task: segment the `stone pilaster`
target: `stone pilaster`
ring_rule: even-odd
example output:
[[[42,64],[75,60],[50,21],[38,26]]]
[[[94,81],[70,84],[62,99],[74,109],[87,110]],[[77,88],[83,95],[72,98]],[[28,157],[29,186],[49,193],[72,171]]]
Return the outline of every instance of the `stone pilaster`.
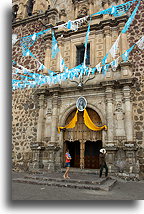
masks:
[[[89,6],[90,14],[94,13],[94,1],[93,0],[89,0],[89,4],[91,4]]]
[[[59,54],[58,52],[57,58],[56,67],[57,71],[60,71],[60,55],[61,53],[62,58],[64,58],[64,40],[61,36],[61,38],[58,38],[58,44],[60,51],[60,52]]]
[[[53,102],[52,100],[53,104],[52,115],[52,119],[51,134],[51,142],[55,143],[56,142],[57,130],[57,125],[58,111],[58,94],[56,91],[53,95]]]
[[[39,97],[39,107],[40,105],[39,114],[37,128],[37,141],[40,142],[42,141],[43,131],[43,126],[44,112],[44,108],[43,110],[44,106],[44,96],[42,93]]]
[[[102,6],[104,10],[109,8],[109,6],[108,2],[109,4],[108,0],[104,0],[100,3],[102,3]],[[109,18],[109,14],[107,14],[103,15],[104,20],[105,19],[108,19]]]
[[[121,50],[120,51],[122,52],[119,54],[123,54],[129,47],[127,38],[127,34],[126,33],[122,33],[121,36],[120,40],[121,46],[120,44]],[[121,23],[119,25],[120,32],[121,32],[125,24]]]
[[[113,88],[111,86],[107,86],[106,89],[105,94],[106,92],[106,106],[107,122],[108,130],[107,132],[108,142],[113,142],[114,132],[114,126],[113,111]]]
[[[50,69],[51,61],[51,41],[48,41],[46,45],[45,57],[44,64],[46,68]],[[48,73],[47,69],[44,69],[44,73],[48,74],[46,73]]]
[[[115,107],[114,112],[115,130],[115,134],[116,138],[117,138],[121,137],[119,138],[125,137],[124,119],[123,105],[122,100],[122,96],[121,91],[117,90],[117,94],[115,96]]]
[[[104,28],[105,42],[105,55],[108,53],[111,47],[111,28],[109,26],[105,26]],[[110,62],[111,58],[109,54],[107,61],[108,62]]]
[[[125,110],[125,128],[126,138],[128,142],[131,141],[133,141],[133,128],[132,113],[132,105],[130,99],[130,87],[127,85],[123,87],[124,104]]]

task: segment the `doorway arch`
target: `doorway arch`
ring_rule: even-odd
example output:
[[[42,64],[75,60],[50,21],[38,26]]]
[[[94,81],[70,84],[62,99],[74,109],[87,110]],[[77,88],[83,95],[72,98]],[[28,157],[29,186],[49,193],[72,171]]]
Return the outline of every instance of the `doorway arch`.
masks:
[[[79,165],[75,162],[73,163],[72,161],[72,166],[76,167],[85,168],[99,168],[99,153],[98,151],[101,147],[102,149],[102,131],[93,131],[88,128],[84,123],[83,112],[80,112],[79,110],[76,126],[72,129],[67,129],[65,130],[63,135],[64,141],[64,154],[67,147],[68,148],[70,152],[71,155],[74,154],[74,147],[75,147],[78,149],[76,146],[76,142],[79,142],[79,150],[80,148],[79,155]],[[97,112],[90,108],[87,108],[87,111],[91,119],[95,125],[100,126],[102,125],[102,122],[100,117]],[[69,114],[66,120],[65,124],[67,124],[71,121],[75,114],[76,110],[76,109]],[[93,161],[90,160],[93,159],[95,160],[97,164],[93,164]],[[89,163],[85,160],[88,160],[89,157],[90,161],[91,164],[87,164]],[[91,150],[95,148],[96,152],[92,152]],[[89,154],[85,151],[89,151],[89,148],[91,152]],[[77,152],[75,151],[78,155],[78,151]],[[76,155],[75,153],[74,157]],[[86,156],[86,154],[87,155],[87,159]]]

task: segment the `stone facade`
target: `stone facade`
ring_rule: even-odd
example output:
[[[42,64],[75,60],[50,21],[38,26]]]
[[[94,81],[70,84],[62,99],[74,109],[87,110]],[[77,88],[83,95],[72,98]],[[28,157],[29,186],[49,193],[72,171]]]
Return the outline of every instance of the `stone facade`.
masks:
[[[88,103],[87,107],[92,109],[100,116],[101,124],[107,124],[109,130],[105,131],[101,131],[101,139],[107,151],[107,160],[110,172],[124,174],[130,176],[143,177],[144,169],[144,160],[143,149],[144,145],[143,136],[144,129],[143,124],[143,83],[144,79],[143,74],[143,52],[137,48],[132,53],[129,62],[125,63],[121,63],[116,71],[109,70],[106,75],[100,74],[93,75],[92,78],[84,76],[82,79],[68,80],[64,82],[50,86],[46,85],[37,89],[29,89],[17,90],[13,92],[13,104],[12,108],[13,118],[13,166],[18,169],[31,170],[37,170],[41,168],[44,170],[57,170],[63,167],[64,145],[64,132],[58,134],[57,129],[58,126],[64,126],[67,119],[71,112],[76,110],[76,101],[81,95],[86,98]],[[52,26],[90,14],[111,6],[114,1],[74,0],[41,1],[36,0],[33,7],[33,15],[29,17],[24,9],[27,2],[20,1],[13,1],[13,4],[18,4],[19,8],[16,19],[13,23],[13,32],[20,37],[28,35],[45,29]],[[90,48],[90,66],[95,66],[107,53],[123,27],[127,19],[126,15],[117,18],[107,15],[98,15],[93,18],[91,24],[91,30],[89,38]],[[87,26],[85,22],[78,31],[74,32],[60,29],[56,30],[56,35],[61,53],[64,58],[66,64],[70,69],[76,65],[76,47],[84,43]],[[59,73],[59,56],[52,60],[50,55],[51,41],[51,35],[49,32],[38,40],[30,49],[35,56],[48,68]],[[140,8],[132,25],[127,35],[122,37],[120,42],[118,55],[123,53],[126,49],[137,41],[142,35],[143,30],[142,21],[144,14],[142,1]],[[31,57],[22,57],[19,41],[13,46],[13,59],[25,67],[37,72],[37,62]],[[81,144],[81,149],[80,160],[84,160],[85,140]],[[109,56],[108,63],[113,59]],[[117,5],[122,1],[116,1]],[[41,73],[47,73],[44,69]],[[82,87],[78,87],[81,82]]]
[[[144,59],[144,54],[142,50],[141,50],[137,48],[135,49],[134,49],[130,56],[130,60],[129,60],[132,65],[133,69],[133,74],[132,72],[133,77],[135,77],[137,81],[136,85],[137,86],[132,88],[131,97],[132,101],[133,113],[133,118],[134,135],[136,140],[139,147],[139,149],[137,155],[139,160],[140,166],[140,174],[143,175],[144,173],[144,115],[143,107],[144,105],[144,62],[143,57]],[[128,38],[129,44],[130,46],[134,44],[138,39],[142,37],[144,30],[143,22],[144,14],[144,2],[141,2],[141,4],[133,22],[132,26],[128,33]],[[132,10],[133,10],[136,4],[135,3],[131,9]]]

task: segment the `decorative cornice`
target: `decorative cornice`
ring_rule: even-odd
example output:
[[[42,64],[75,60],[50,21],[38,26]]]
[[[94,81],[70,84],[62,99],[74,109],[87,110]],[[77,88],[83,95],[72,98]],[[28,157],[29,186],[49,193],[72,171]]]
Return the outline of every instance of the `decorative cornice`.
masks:
[[[53,15],[57,15],[58,14],[58,10],[54,8],[54,9],[49,10],[44,13],[39,14],[27,17],[24,19],[17,21],[16,21],[12,23],[12,28],[17,27],[21,25],[27,24],[31,22],[36,21],[40,19],[46,19],[44,18],[49,17]]]
[[[126,22],[128,17],[127,15],[122,17],[117,17],[117,18],[113,20],[114,19],[104,20],[101,21],[97,24],[95,24],[91,25],[91,31],[95,31],[102,30],[105,28],[107,27],[105,26],[111,27],[115,27],[119,25],[119,23],[124,22]],[[83,33],[85,33],[87,30],[87,26],[85,26],[81,27],[78,31],[75,32],[70,30],[68,31],[60,31],[56,32],[56,34],[57,38],[61,36],[63,33],[63,37],[65,38],[69,38],[70,36],[77,35]],[[46,40],[51,38],[51,35],[47,34],[49,35],[45,35],[44,38]],[[98,15],[101,17],[102,17],[102,15]]]
[[[93,85],[84,85],[82,89],[82,91],[93,90],[101,90],[101,91],[105,90],[109,88],[114,89],[121,89],[127,86],[131,87],[135,86],[136,78],[126,78],[128,79],[124,79],[114,80],[104,81],[97,83]],[[48,86],[44,86],[47,88],[43,89],[37,89],[37,92],[34,92],[38,95],[44,94],[46,98],[46,96],[50,96],[54,95],[54,94],[58,96],[65,93],[76,92],[76,91],[79,92],[80,90],[77,86],[73,86],[66,88],[67,87],[63,87],[58,84],[50,87]]]

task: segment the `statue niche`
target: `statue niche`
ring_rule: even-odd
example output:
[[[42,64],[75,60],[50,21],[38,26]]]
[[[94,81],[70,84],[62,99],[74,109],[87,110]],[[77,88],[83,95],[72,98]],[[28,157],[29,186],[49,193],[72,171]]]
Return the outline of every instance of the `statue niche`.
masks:
[[[28,16],[32,16],[32,13],[34,4],[34,0],[28,0],[26,5],[26,9]]]
[[[12,8],[12,22],[14,22],[17,16],[17,13],[19,9],[19,7],[16,3]]]
[[[78,12],[78,16],[79,18],[82,17],[87,16],[88,12],[88,10],[87,6],[81,6]]]

